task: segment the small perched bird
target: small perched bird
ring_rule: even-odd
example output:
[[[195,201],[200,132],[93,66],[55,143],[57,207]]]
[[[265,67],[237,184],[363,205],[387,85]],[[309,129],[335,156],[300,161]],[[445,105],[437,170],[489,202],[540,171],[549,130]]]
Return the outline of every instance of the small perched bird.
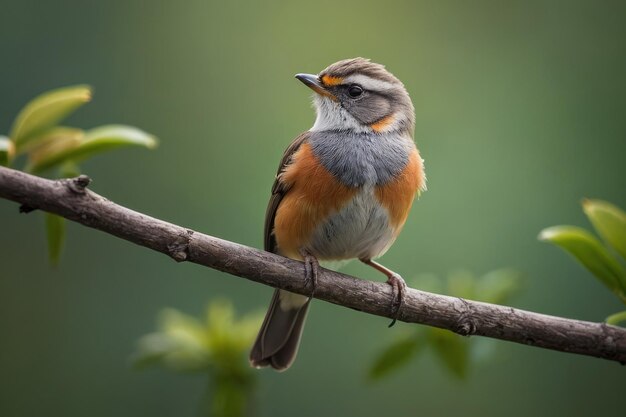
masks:
[[[357,259],[385,274],[394,294],[393,310],[396,318],[402,304],[406,285],[400,275],[372,260],[384,254],[394,241],[403,227],[416,194],[425,189],[425,178],[423,162],[414,143],[414,107],[404,85],[382,66],[361,57],[335,62],[317,75],[297,74],[296,78],[313,90],[316,119],[312,128],[298,136],[285,151],[278,170],[266,214],[264,237],[265,250],[305,262],[305,279],[314,286],[319,261],[331,261]],[[281,290],[276,290],[261,328],[250,354],[251,365],[255,367],[269,366],[280,371],[288,369],[295,359],[311,298]]]

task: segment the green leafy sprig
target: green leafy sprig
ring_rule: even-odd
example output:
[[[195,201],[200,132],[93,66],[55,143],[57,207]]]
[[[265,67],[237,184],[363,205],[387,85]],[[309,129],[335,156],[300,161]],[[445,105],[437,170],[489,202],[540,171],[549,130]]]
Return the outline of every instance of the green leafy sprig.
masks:
[[[216,417],[237,417],[245,415],[255,384],[255,374],[248,364],[247,352],[255,336],[263,316],[256,313],[237,319],[231,302],[224,300],[217,300],[210,303],[207,309],[206,319],[202,321],[173,309],[165,309],[160,313],[158,331],[144,336],[139,340],[133,362],[137,368],[160,367],[179,373],[206,373],[210,378],[207,414]]]
[[[602,238],[603,242],[585,229],[575,226],[555,226],[544,229],[539,235],[540,240],[552,243],[569,253],[622,301],[626,305],[626,269],[624,265],[626,258],[626,213],[615,205],[605,201],[587,199],[582,202],[584,211],[598,235]],[[626,322],[626,310],[607,317],[606,322],[610,324],[617,324]]]
[[[58,125],[66,118],[92,98],[92,89],[84,84],[51,90],[40,95],[25,105],[14,120],[9,136],[0,136],[0,165],[13,167],[16,161],[25,160],[24,171],[34,174],[46,174],[58,178],[72,177],[80,173],[80,163],[98,154],[118,148],[132,146],[153,149],[157,144],[156,138],[134,127],[122,125],[107,125],[88,130]],[[49,258],[52,264],[57,264],[60,259],[65,239],[65,219],[46,212],[46,228]]]

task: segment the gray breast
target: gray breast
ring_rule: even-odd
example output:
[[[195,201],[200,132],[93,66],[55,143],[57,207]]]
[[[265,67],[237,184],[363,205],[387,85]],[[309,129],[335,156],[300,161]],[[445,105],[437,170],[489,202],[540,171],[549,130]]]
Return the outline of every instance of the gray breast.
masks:
[[[338,211],[332,214],[316,228],[306,249],[321,260],[337,260],[357,258],[364,259],[370,259],[375,258],[383,254],[395,239],[395,229],[390,226],[388,212],[380,204],[376,198],[372,187],[368,186],[362,188],[350,202]]]
[[[342,183],[351,187],[360,187],[366,185],[382,185],[390,181],[405,168],[411,151],[415,146],[412,140],[396,133],[386,134],[374,134],[339,131],[322,131],[318,132],[312,132],[309,140],[314,154],[318,157],[322,165]]]

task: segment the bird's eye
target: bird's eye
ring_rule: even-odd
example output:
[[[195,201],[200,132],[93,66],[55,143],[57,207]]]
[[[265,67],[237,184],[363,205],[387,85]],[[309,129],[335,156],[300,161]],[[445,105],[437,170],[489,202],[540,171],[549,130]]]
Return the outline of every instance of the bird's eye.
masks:
[[[358,85],[351,85],[348,89],[348,93],[350,97],[355,98],[359,96],[363,93],[363,88]]]

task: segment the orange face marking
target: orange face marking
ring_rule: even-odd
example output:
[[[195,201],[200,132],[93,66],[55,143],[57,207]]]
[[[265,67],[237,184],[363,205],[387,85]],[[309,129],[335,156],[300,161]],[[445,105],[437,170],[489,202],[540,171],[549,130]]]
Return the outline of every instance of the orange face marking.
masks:
[[[326,75],[325,75],[321,77],[321,79],[322,83],[326,86],[335,86],[340,84],[344,81],[342,77],[337,77]]]
[[[372,124],[369,126],[376,132],[380,132],[382,131],[389,126],[395,121],[395,119],[393,115],[389,115]]]
[[[330,215],[337,211],[355,195],[356,189],[350,188],[337,181],[332,174],[325,169],[313,153],[309,144],[303,144],[293,157],[293,161],[282,174],[281,179],[291,187],[281,202],[276,214],[274,225],[274,232],[280,253],[291,258],[300,258],[299,250],[307,244],[315,228]]]
[[[380,203],[388,210],[392,226],[396,228],[398,234],[406,220],[415,197],[417,193],[425,188],[425,176],[422,160],[416,148],[411,154],[406,167],[393,181],[381,187],[376,187],[376,196]]]

